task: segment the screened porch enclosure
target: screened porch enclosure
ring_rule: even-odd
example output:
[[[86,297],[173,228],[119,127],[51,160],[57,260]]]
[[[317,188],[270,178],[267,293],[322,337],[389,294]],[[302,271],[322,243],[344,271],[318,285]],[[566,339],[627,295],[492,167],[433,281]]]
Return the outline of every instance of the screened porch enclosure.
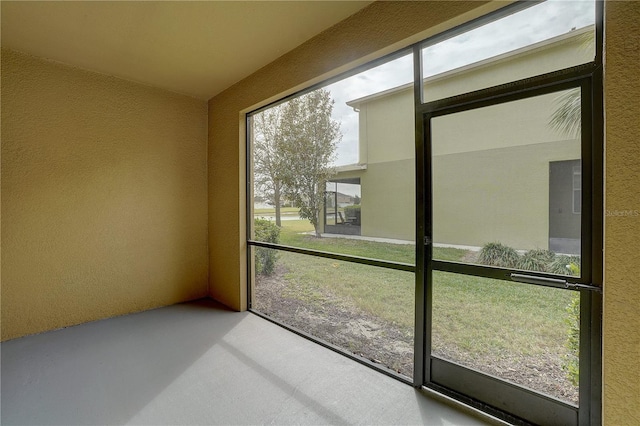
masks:
[[[331,234],[356,235],[361,235],[362,218],[360,205],[361,201],[360,178],[352,178],[350,179],[332,180],[326,183],[324,221],[324,233]]]

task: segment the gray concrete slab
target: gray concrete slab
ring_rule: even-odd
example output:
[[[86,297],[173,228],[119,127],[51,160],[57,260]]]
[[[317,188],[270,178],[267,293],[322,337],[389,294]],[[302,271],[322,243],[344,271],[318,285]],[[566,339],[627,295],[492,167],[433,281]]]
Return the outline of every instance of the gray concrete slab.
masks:
[[[413,388],[285,330],[253,314],[232,312],[211,301],[199,301],[91,323],[1,343],[1,419],[3,425],[51,425],[280,424],[387,424],[476,425],[485,423],[432,398]]]

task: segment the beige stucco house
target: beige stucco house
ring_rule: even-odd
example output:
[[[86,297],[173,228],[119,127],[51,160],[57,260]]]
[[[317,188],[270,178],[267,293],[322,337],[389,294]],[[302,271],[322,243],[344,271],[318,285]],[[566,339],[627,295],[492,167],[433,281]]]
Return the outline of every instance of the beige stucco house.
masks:
[[[436,118],[432,122],[433,147],[434,243],[479,247],[489,242],[498,241],[518,249],[548,248],[563,253],[578,253],[580,233],[580,141],[577,135],[555,130],[550,124],[552,114],[558,108],[560,93],[553,93],[513,103],[507,103]],[[347,102],[359,114],[359,160],[357,164],[339,167],[335,181],[361,184],[361,236],[415,240],[415,152],[413,90],[410,84]],[[424,82],[424,97],[427,102],[587,62],[593,59],[593,49],[588,46],[593,27],[586,27],[554,38],[426,78]]]

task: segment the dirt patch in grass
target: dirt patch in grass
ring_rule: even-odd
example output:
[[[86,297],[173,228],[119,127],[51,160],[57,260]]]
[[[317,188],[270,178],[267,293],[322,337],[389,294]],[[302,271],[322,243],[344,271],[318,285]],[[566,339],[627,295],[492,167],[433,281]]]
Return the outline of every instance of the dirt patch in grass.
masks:
[[[461,260],[462,263],[471,264],[477,264],[480,252],[478,251],[474,251],[468,250],[464,255]]]
[[[404,328],[358,309],[354,304],[333,294],[325,289],[320,290],[322,303],[309,303],[294,297],[286,297],[282,296],[287,285],[284,276],[285,270],[282,265],[277,265],[273,274],[269,276],[258,276],[256,280],[254,306],[256,310],[288,325],[308,333],[320,339],[345,349],[352,353],[380,364],[408,377],[412,377],[413,367],[413,330]]]
[[[388,321],[364,311],[347,299],[337,296],[327,289],[319,287],[317,297],[313,302],[296,297],[285,275],[287,271],[285,266],[278,264],[271,276],[256,276],[254,309],[284,323],[364,358],[380,364],[407,377],[413,377],[413,329]],[[475,357],[442,339],[434,335],[434,354],[438,356],[550,395],[573,404],[578,404],[578,391],[569,381],[561,366],[562,360],[554,353],[544,353],[526,356],[510,353],[501,353],[490,356]]]

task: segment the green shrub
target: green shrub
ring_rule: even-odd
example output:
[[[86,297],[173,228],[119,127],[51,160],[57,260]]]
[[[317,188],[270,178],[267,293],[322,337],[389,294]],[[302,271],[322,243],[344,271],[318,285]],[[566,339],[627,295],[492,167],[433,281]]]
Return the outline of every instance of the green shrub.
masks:
[[[546,272],[565,275],[580,276],[580,256],[556,255],[552,251],[539,249],[531,250],[521,256],[512,248],[499,243],[487,243],[480,252],[478,262],[487,265],[522,269],[532,271]],[[567,306],[564,321],[567,327],[567,338],[565,345],[568,351],[563,360],[563,368],[566,372],[569,380],[575,387],[579,383],[579,354],[580,332],[580,294],[576,292]]]
[[[357,204],[352,205],[346,206],[344,208],[345,213],[350,214],[357,212],[359,212],[361,209],[361,205]]]
[[[580,256],[557,255],[553,261],[549,265],[548,273],[549,272],[556,274],[566,275],[579,276],[580,272]]]
[[[572,297],[571,301],[566,308],[567,316],[565,319],[565,323],[568,329],[568,335],[566,343],[566,346],[569,352],[564,358],[563,367],[566,370],[568,378],[574,386],[577,386],[579,381],[579,351],[580,310],[580,294],[576,293]]]
[[[577,386],[579,381],[579,353],[580,331],[580,293],[575,293],[572,298],[566,309],[567,314],[565,321],[568,331],[568,336],[565,344],[569,352],[565,357],[562,367],[566,370],[568,378],[573,385]],[[580,276],[580,256],[575,256],[559,255],[551,265],[554,273],[576,276]]]
[[[481,250],[478,258],[478,262],[486,265],[510,268],[517,268],[520,261],[520,256],[515,249],[504,245],[500,243],[495,242],[486,244]]]
[[[549,266],[554,260],[556,254],[548,250],[538,249],[534,249],[526,252],[519,260],[518,268],[529,271],[547,272],[549,270]]]
[[[274,271],[277,259],[277,251],[269,248],[257,247],[255,251],[255,266],[257,274],[270,275]],[[255,219],[254,222],[255,240],[258,241],[273,243],[279,243],[280,229],[274,222],[264,219]]]

